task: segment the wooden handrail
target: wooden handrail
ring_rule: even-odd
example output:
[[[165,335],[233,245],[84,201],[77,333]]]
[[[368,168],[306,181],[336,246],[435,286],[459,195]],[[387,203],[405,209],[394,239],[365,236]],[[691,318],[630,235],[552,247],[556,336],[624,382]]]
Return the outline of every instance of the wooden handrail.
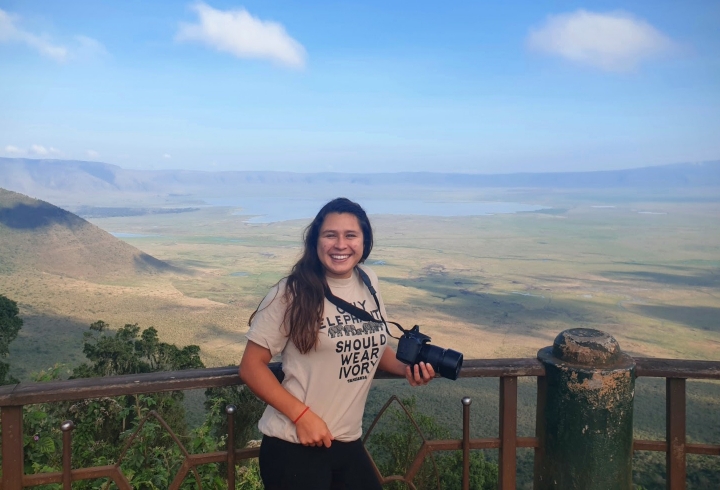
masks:
[[[75,400],[93,398],[139,394],[229,386],[243,384],[239,377],[237,365],[226,367],[148,373],[97,378],[88,378],[38,383],[22,383],[0,387],[0,407]],[[278,378],[282,376],[281,363],[273,363],[269,366]]]
[[[0,407],[75,400],[108,396],[115,396],[238,385],[243,383],[239,379],[237,366],[177,371],[160,372],[97,378],[89,378],[39,383],[23,383],[0,387]],[[720,380],[720,361],[710,361],[646,358],[635,358],[637,377],[652,377]],[[545,371],[541,362],[535,358],[509,358],[507,359],[471,359],[464,362],[460,377],[535,377],[544,375]],[[282,369],[280,363],[273,363],[269,366],[278,377],[282,377]],[[391,379],[399,377],[379,370],[376,379]]]
[[[636,376],[643,377],[678,378],[716,380],[720,380],[720,361],[691,360],[637,357],[634,359],[636,363]]]
[[[97,378],[88,378],[38,383],[22,383],[0,387],[0,407],[75,400],[111,396],[116,396],[239,385],[243,384],[239,377],[237,365],[225,367],[148,373]],[[540,376],[544,375],[544,368],[538,360],[533,358],[519,359],[475,359],[465,361],[460,376],[467,377]],[[270,368],[280,380],[283,374],[281,363],[271,363]],[[375,379],[394,379],[400,377],[379,370]]]

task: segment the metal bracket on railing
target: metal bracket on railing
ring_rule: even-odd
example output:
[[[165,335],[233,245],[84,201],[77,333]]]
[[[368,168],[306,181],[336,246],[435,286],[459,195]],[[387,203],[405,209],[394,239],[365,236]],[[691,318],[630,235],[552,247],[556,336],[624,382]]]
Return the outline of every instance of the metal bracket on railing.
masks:
[[[463,437],[462,441],[463,453],[463,466],[462,489],[465,490],[469,490],[470,455],[470,406],[472,402],[471,398],[466,396],[462,398],[463,412]]]
[[[234,427],[234,416],[237,410],[235,405],[230,404],[226,406],[225,411],[227,415],[228,428],[227,451],[227,470],[228,488],[233,489],[235,488],[235,442],[234,438],[235,434]]]
[[[62,457],[63,471],[63,475],[62,480],[63,490],[71,490],[71,483],[72,479],[71,472],[71,456],[72,432],[75,428],[74,422],[70,420],[67,420],[61,424],[61,428],[63,441]]]

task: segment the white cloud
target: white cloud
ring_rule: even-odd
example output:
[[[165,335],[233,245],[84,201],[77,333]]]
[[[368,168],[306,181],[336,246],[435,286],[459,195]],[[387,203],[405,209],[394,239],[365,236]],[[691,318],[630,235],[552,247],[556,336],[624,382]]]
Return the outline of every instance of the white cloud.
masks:
[[[590,65],[608,71],[625,71],[632,70],[643,60],[673,52],[676,48],[675,42],[645,21],[623,12],[607,13],[595,13],[582,10],[576,12],[549,16],[543,25],[530,31],[527,41],[529,48],[548,54],[556,55],[577,63]]]
[[[37,35],[19,27],[19,17],[0,9],[0,43],[20,43],[36,50],[42,55],[59,62],[64,62],[72,58],[88,58],[107,54],[105,47],[98,41],[89,37],[80,35],[74,36],[74,45],[70,48],[53,42],[45,35]]]
[[[41,156],[45,156],[49,154],[49,150],[44,147],[44,146],[36,144],[33,144],[28,151],[29,153]]]
[[[34,144],[28,149],[28,153],[40,156],[48,156],[50,155],[59,156],[63,155],[61,151],[53,147],[46,148],[45,146],[36,144]]]
[[[205,3],[199,2],[192,6],[199,18],[197,24],[181,23],[175,38],[178,41],[198,42],[222,51],[230,53],[240,58],[256,58],[269,59],[290,67],[301,68],[305,65],[306,52],[303,46],[287,34],[284,27],[276,22],[264,21],[254,17],[244,9],[229,10],[225,11],[215,9]]]
[[[10,154],[19,154],[23,152],[21,149],[12,145],[7,145],[4,149],[5,153]]]
[[[91,149],[86,150],[86,152],[89,158],[97,158],[100,156],[99,152],[96,151]]]
[[[44,36],[39,36],[26,31],[16,26],[18,18],[9,14],[0,8],[0,42],[19,42],[37,50],[41,54],[59,62],[66,61],[68,54],[67,48],[63,46],[53,44]]]
[[[166,159],[170,159],[172,158],[170,154],[166,153],[164,155],[163,153],[163,158]]]

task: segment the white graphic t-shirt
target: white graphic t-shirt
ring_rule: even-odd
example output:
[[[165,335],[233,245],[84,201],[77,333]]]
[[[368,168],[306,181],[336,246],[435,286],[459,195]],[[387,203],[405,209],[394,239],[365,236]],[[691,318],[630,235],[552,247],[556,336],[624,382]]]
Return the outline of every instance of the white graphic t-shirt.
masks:
[[[353,441],[361,437],[362,429],[362,420],[366,399],[379,361],[387,344],[388,338],[375,301],[357,272],[353,270],[353,275],[347,279],[327,278],[328,285],[334,295],[370,313],[378,321],[370,322],[361,320],[342,310],[325,299],[322,323],[317,346],[306,354],[301,354],[287,336],[282,323],[286,307],[283,297],[286,280],[280,281],[263,300],[246,336],[248,340],[268,349],[274,357],[281,352],[284,375],[282,386],[324,420],[335,440]],[[295,443],[299,442],[294,424],[284,415],[268,405],[258,425],[263,434]],[[377,291],[377,277],[371,269],[362,266]],[[382,316],[387,318],[382,300],[378,292]]]

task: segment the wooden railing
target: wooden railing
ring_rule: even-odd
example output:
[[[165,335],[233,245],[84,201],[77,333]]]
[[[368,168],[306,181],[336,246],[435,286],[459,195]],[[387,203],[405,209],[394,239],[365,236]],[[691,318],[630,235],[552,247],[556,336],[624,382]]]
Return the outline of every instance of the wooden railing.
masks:
[[[70,489],[72,481],[109,477],[121,488],[130,489],[130,485],[120,470],[119,465],[76,469],[71,469],[70,450],[73,424],[63,424],[63,472],[26,475],[24,469],[22,420],[23,406],[33,404],[237,385],[241,384],[236,368],[228,367],[39,383],[25,383],[0,387],[0,415],[2,423],[2,490],[12,490],[52,483],[61,483],[65,489]],[[460,375],[464,378],[500,378],[499,431],[497,438],[471,439],[469,425],[470,403],[463,403],[463,438],[459,440],[425,441],[414,463],[405,475],[382,475],[383,481],[411,481],[428,453],[437,451],[462,450],[465,457],[463,488],[468,488],[469,451],[475,449],[499,449],[499,489],[516,489],[516,448],[534,448],[536,467],[540,459],[542,426],[536,422],[536,437],[517,437],[517,390],[519,377],[537,377],[537,421],[545,420],[542,411],[546,394],[544,366],[535,358],[520,359],[466,360]],[[720,362],[643,358],[636,358],[636,376],[666,378],[666,408],[667,428],[665,441],[634,440],[634,450],[666,452],[667,458],[667,489],[681,490],[686,488],[686,454],[720,455],[720,444],[687,444],[685,427],[686,379],[703,379],[720,380]],[[259,448],[247,448],[195,455],[188,454],[170,488],[178,488],[187,474],[197,466],[217,462],[228,462],[229,487],[233,489],[234,468],[237,461],[259,456]],[[271,367],[278,378],[282,375],[281,366],[274,363]],[[375,379],[395,378],[379,371]],[[232,429],[229,433],[228,447],[233,448]],[[228,422],[232,428],[233,413],[228,413]]]

